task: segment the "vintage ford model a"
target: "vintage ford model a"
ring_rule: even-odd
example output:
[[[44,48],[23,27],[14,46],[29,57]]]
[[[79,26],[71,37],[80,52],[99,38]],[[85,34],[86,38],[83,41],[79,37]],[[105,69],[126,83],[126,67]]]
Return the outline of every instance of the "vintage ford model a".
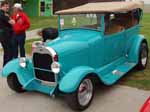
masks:
[[[129,71],[135,67],[141,70],[145,68],[147,63],[148,57],[148,47],[147,42],[143,35],[139,34],[140,27],[139,23],[142,18],[142,14],[143,3],[139,2],[104,2],[100,3],[90,3],[77,7],[70,9],[62,10],[55,13],[58,15],[58,37],[52,41],[40,42],[34,42],[33,47],[33,55],[32,59],[21,58],[13,60],[7,64],[4,68],[2,72],[2,77],[7,77],[7,81],[10,88],[17,92],[32,91],[37,91],[51,95],[58,94],[64,94],[67,102],[73,109],[78,110],[83,110],[87,108],[90,104],[93,98],[94,92],[94,85],[97,80],[108,86],[113,84],[117,81]]]

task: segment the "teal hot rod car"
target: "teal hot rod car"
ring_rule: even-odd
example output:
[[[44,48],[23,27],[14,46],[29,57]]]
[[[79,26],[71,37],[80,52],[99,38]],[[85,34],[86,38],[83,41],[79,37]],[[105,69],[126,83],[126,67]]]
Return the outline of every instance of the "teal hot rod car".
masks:
[[[97,80],[108,86],[113,84],[126,74],[127,72],[136,67],[141,70],[145,68],[148,60],[148,47],[147,42],[143,35],[139,34],[140,27],[139,22],[141,21],[143,13],[142,12],[143,3],[139,2],[103,2],[99,3],[90,3],[70,9],[62,10],[55,13],[58,15],[58,37],[52,41],[40,42],[34,42],[33,47],[33,52],[32,59],[23,58],[15,59],[10,62],[3,68],[2,75],[3,77],[7,77],[7,81],[10,88],[19,93],[26,91],[37,91],[51,95],[59,94],[60,93],[65,95],[66,100],[72,109],[79,110],[83,110],[87,108],[90,104],[93,98],[94,94],[94,85]]]

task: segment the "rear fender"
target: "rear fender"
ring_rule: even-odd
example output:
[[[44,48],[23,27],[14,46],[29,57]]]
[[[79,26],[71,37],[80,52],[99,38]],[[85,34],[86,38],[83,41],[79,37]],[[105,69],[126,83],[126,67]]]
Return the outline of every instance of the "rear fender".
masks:
[[[139,35],[135,37],[134,42],[133,41],[130,51],[129,49],[128,60],[131,62],[138,63],[139,59],[140,46],[142,42],[146,42],[147,43],[146,39],[143,37],[145,36]]]

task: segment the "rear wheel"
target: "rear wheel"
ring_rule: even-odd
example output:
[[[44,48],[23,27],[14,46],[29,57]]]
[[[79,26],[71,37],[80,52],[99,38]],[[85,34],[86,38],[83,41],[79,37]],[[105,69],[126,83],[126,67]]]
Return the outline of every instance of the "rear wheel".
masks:
[[[17,76],[15,75],[17,74],[12,74],[8,76],[7,79],[8,86],[14,91],[18,93],[21,93],[26,91],[22,88],[22,86],[18,80]]]
[[[147,42],[143,42],[140,47],[139,57],[139,61],[137,65],[137,69],[140,70],[141,70],[145,69],[148,61],[148,47],[146,43]]]
[[[68,104],[72,109],[77,110],[85,110],[90,104],[93,98],[94,94],[94,86],[92,80],[92,78],[88,77],[87,77],[83,79],[78,88],[76,91],[70,94],[66,94],[66,100]]]

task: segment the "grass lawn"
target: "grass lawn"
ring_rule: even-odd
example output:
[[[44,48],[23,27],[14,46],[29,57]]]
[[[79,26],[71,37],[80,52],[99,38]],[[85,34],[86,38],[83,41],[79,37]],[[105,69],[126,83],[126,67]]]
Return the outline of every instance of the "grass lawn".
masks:
[[[57,17],[55,16],[51,16],[53,17],[30,17],[31,26],[29,30],[31,30],[40,28],[51,27],[49,26],[53,27],[57,27]]]
[[[148,90],[150,90],[150,59],[149,57],[149,62],[147,68],[143,71],[138,71],[134,69],[131,71],[124,77],[119,81],[119,84],[124,85],[125,85],[138,88]],[[39,27],[39,28],[47,26],[53,26],[51,27],[55,26],[56,27],[57,22],[56,17],[48,18],[50,17],[42,17],[40,18],[34,18],[30,21],[32,22],[32,21],[34,22],[30,25],[32,26],[31,29],[32,29]],[[149,45],[150,48],[150,14],[144,14],[143,20],[141,24],[142,26],[141,30],[141,34],[145,35],[146,39],[147,38]],[[30,40],[26,42],[26,49],[27,53],[31,55],[31,48],[32,42],[35,40]]]
[[[32,43],[35,41],[39,41],[41,39],[30,39],[32,40],[27,40],[25,45],[26,51],[27,54],[31,56],[32,54]]]

